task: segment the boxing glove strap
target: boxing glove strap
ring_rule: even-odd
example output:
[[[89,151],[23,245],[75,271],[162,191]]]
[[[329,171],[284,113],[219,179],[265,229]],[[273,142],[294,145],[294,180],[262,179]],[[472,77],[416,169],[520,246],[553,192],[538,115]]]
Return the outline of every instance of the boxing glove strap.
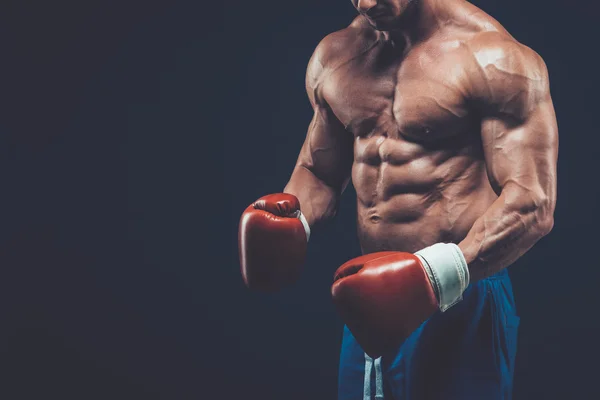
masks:
[[[299,219],[303,226],[306,234],[306,239],[308,243],[308,239],[309,241],[311,230],[310,232],[310,227],[305,217],[300,210],[297,210],[295,214],[295,217]]]
[[[456,244],[450,243],[438,243],[419,251],[415,253],[421,260],[436,294],[438,298],[439,308],[443,312],[462,300],[462,294],[469,284],[470,278],[468,267],[466,261],[462,252]]]

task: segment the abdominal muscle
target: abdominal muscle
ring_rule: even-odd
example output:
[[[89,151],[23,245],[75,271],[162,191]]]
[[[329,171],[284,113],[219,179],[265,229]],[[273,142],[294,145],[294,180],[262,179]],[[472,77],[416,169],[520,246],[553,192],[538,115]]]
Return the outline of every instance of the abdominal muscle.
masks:
[[[459,242],[465,237],[477,218],[481,216],[497,197],[488,180],[481,149],[478,143],[451,149],[429,150],[412,142],[384,137],[356,138],[355,147],[355,160],[351,177],[357,194],[357,220],[359,240],[364,254],[387,250],[413,252],[438,242]]]

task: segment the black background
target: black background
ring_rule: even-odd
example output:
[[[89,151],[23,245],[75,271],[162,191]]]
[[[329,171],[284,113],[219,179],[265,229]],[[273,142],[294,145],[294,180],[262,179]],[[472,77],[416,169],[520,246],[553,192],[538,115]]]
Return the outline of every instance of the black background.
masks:
[[[329,286],[335,267],[359,253],[355,231],[353,188],[347,189],[338,219],[312,237],[306,271],[298,285],[283,293],[266,295],[248,292],[241,283],[237,258],[237,221],[246,204],[265,194],[281,190],[289,177],[312,114],[304,89],[305,66],[320,38],[345,26],[356,14],[349,1],[224,1],[216,2],[82,1],[78,3],[7,1],[0,6],[0,352],[0,399],[238,399],[335,399],[341,324],[330,303]],[[559,193],[555,230],[510,269],[521,320],[515,399],[595,398],[598,394],[598,280],[598,130],[597,15],[595,2],[481,0],[473,2],[499,20],[517,39],[538,51],[548,64],[560,132]]]

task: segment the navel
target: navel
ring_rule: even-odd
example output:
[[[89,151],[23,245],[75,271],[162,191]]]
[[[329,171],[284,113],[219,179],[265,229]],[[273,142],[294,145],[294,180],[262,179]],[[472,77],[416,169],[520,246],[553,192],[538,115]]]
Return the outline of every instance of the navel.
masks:
[[[381,216],[377,215],[372,215],[368,218],[370,222],[374,224],[378,224],[380,223],[382,219]]]

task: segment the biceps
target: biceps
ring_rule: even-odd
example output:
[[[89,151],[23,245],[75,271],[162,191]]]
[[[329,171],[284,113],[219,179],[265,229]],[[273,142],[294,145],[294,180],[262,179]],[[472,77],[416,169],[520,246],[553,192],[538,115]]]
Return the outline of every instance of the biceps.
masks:
[[[499,191],[509,185],[515,185],[519,188],[541,196],[554,196],[556,173],[556,166],[558,146],[558,137],[555,114],[550,100],[549,100],[536,107],[524,121],[517,121],[508,116],[497,116],[484,119],[482,126],[482,138],[489,178],[495,190]]]
[[[307,135],[298,159],[297,166],[308,169],[319,179],[331,187],[338,189],[345,185],[349,177],[353,158],[353,136],[345,130],[343,126],[330,111],[317,108],[308,130]]]

